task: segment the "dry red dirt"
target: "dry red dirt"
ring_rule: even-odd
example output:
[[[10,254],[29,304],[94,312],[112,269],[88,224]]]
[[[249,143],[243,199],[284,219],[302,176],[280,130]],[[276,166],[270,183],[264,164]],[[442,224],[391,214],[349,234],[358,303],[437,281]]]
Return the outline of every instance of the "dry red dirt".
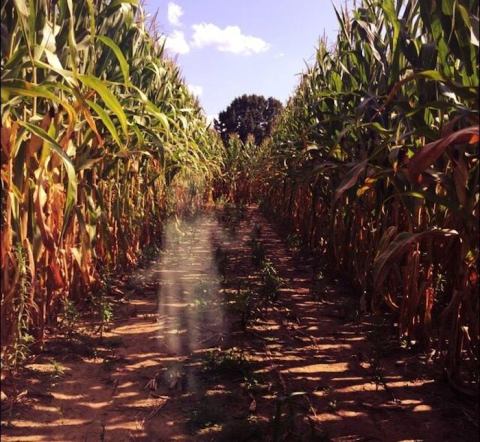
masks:
[[[255,208],[250,207],[241,216],[222,224],[215,216],[204,216],[168,229],[162,255],[157,262],[139,272],[120,288],[129,301],[116,308],[116,319],[103,337],[85,332],[73,340],[51,338],[45,351],[15,377],[4,381],[3,391],[8,395],[2,406],[2,441],[365,441],[478,441],[472,406],[463,402],[444,384],[434,381],[428,359],[396,345],[388,325],[369,317],[357,317],[352,296],[340,281],[324,278],[313,286],[311,262],[295,257],[286,247],[280,236]],[[245,330],[241,326],[239,307],[231,303],[240,290],[258,290],[259,274],[253,265],[249,241],[255,224],[260,226],[259,239],[285,283],[277,300],[252,307],[252,314]],[[226,252],[226,280],[222,283],[217,272],[218,246]]]

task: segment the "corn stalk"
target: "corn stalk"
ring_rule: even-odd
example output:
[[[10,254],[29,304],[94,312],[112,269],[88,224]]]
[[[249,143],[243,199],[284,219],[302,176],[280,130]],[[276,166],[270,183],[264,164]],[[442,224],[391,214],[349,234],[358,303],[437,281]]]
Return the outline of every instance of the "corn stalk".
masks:
[[[479,11],[478,1],[470,0],[435,2],[423,0],[365,0],[353,11],[337,11],[340,32],[333,48],[327,50],[327,41],[320,41],[315,63],[306,70],[295,93],[290,99],[271,137],[261,149],[258,159],[257,192],[262,194],[266,208],[299,232],[311,246],[329,255],[338,271],[350,276],[364,306],[379,313],[389,310],[398,314],[399,336],[432,349],[443,365],[450,381],[462,391],[473,395],[478,381],[479,319],[478,271],[479,162],[477,157],[479,136],[478,115],[478,33]]]

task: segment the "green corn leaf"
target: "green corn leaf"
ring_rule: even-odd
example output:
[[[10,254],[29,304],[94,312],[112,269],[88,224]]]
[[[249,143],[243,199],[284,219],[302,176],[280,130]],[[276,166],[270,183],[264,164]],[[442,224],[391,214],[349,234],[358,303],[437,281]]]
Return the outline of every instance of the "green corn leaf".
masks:
[[[107,87],[104,82],[96,77],[89,75],[79,75],[79,79],[88,87],[95,90],[100,96],[107,106],[118,118],[123,131],[128,140],[128,136],[127,119],[125,113],[121,105],[118,100],[114,95]]]
[[[114,53],[120,65],[121,70],[124,78],[124,82],[126,86],[130,86],[130,81],[129,66],[127,61],[123,53],[116,43],[113,40],[106,36],[98,36],[97,39],[99,40],[111,49]]]
[[[90,100],[85,100],[88,104],[97,114],[101,119],[103,123],[113,137],[114,141],[118,144],[120,148],[124,149],[124,146],[120,139],[118,132],[113,122],[107,112],[100,106],[96,103]]]
[[[4,93],[26,97],[39,98],[45,98],[63,106],[69,114],[72,121],[74,120],[76,113],[73,107],[65,100],[56,95],[45,86],[38,85],[24,81],[18,80],[14,81],[9,81],[3,82],[1,86],[2,97]]]

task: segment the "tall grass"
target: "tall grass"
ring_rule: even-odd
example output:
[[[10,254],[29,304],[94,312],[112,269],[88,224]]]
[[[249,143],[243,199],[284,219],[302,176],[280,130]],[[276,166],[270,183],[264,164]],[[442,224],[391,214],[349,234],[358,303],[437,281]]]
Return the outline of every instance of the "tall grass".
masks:
[[[208,184],[221,169],[220,144],[215,133],[209,129],[198,103],[189,93],[175,64],[164,56],[162,41],[148,34],[143,11],[136,0],[84,1],[6,0],[1,7],[2,70],[1,171],[1,326],[2,360],[8,361],[22,332],[30,334],[41,344],[48,324],[55,324],[60,307],[67,300],[81,302],[99,279],[99,273],[133,264],[142,246],[159,237],[163,220],[176,204],[202,198]]]
[[[478,380],[479,320],[478,273],[479,238],[478,231],[479,202],[478,119],[478,1],[468,0],[433,2],[425,0],[363,0],[353,12],[337,11],[340,32],[332,49],[328,49],[326,41],[320,41],[314,64],[305,72],[295,93],[290,99],[270,140],[261,147],[258,159],[258,182],[266,208],[288,222],[311,246],[329,255],[338,271],[352,278],[364,306],[376,312],[392,311],[397,314],[399,335],[433,350],[435,357],[442,361],[447,376],[458,389],[473,395]]]

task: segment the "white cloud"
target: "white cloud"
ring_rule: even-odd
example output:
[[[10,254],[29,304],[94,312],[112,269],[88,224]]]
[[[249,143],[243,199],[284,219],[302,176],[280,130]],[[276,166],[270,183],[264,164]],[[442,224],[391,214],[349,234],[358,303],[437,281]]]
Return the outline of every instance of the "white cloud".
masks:
[[[192,42],[192,46],[203,48],[201,47],[212,46],[222,52],[228,52],[241,55],[250,55],[267,51],[271,46],[260,38],[243,34],[241,30],[238,26],[228,26],[222,29],[215,25],[210,23],[201,23],[192,26],[193,31]]]
[[[281,52],[277,54],[276,54],[274,58],[279,59],[279,58],[283,58],[285,55],[285,53]]]
[[[203,87],[199,85],[195,85],[189,84],[187,86],[190,91],[194,96],[199,97],[202,95],[203,91]]]
[[[181,26],[180,19],[183,14],[183,10],[182,7],[175,3],[171,2],[169,2],[167,11],[168,21],[174,26]]]
[[[180,54],[184,54],[189,53],[190,49],[189,45],[186,40],[183,32],[175,30],[172,34],[166,37],[165,48],[169,51],[173,53]]]

